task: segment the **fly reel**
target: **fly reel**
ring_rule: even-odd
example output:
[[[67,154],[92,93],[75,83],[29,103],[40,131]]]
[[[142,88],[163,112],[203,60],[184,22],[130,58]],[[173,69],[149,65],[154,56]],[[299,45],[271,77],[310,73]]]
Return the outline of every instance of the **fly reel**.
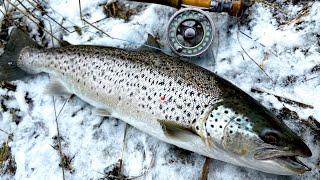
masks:
[[[178,55],[184,57],[196,57],[202,54],[208,50],[211,46],[213,41],[214,35],[214,25],[212,20],[207,13],[202,10],[198,8],[183,8],[175,13],[170,19],[167,28],[166,36],[167,38],[167,42],[172,51]]]
[[[166,32],[167,42],[170,48],[175,53],[180,56],[185,57],[196,57],[202,54],[208,50],[212,44],[213,40],[214,32],[214,25],[212,20],[209,16],[205,11],[210,12],[216,12],[220,13],[225,12],[232,16],[241,17],[249,5],[250,4],[248,0],[179,0],[131,0],[134,1],[159,4],[177,8],[182,8],[173,15],[170,19],[167,28]]]

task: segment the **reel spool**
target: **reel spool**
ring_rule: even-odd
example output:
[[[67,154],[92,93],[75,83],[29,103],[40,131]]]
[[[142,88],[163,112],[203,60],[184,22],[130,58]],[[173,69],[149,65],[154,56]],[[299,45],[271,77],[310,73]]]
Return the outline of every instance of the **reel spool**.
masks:
[[[208,50],[211,46],[213,41],[214,31],[214,25],[212,20],[207,13],[202,10],[198,8],[183,8],[175,13],[170,19],[167,28],[167,42],[172,51],[178,55],[184,57],[189,57],[187,58],[195,57],[199,56]]]

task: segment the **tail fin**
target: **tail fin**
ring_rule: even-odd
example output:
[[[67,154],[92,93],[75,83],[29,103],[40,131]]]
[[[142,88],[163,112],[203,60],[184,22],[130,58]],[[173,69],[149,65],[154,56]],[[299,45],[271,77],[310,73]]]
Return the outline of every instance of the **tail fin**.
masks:
[[[21,30],[16,28],[12,30],[9,40],[5,47],[4,52],[0,57],[0,80],[9,81],[19,79],[25,76],[26,74],[25,72],[20,69],[17,65],[17,59],[18,61],[20,51],[25,47],[29,46],[32,47],[39,47],[39,45],[29,37],[30,36]]]

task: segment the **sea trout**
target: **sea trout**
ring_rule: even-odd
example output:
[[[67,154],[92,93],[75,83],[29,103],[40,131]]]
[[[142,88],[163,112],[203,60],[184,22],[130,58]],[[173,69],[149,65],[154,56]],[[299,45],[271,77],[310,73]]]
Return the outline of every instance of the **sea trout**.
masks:
[[[234,85],[210,71],[190,63],[182,61],[164,54],[147,51],[142,52],[125,50],[112,47],[73,45],[65,47],[46,49],[38,46],[22,30],[14,29],[4,53],[0,58],[1,68],[0,79],[10,79],[19,77],[23,74],[17,67],[30,74],[35,74],[43,72],[48,73],[50,77],[50,83],[44,93],[54,95],[69,95],[74,94],[94,107],[94,112],[99,115],[118,118],[140,130],[163,141],[208,157],[234,164],[270,173],[284,175],[299,175],[310,169],[296,158],[299,157],[310,157],[312,153],[308,147],[298,136],[273,114],[254,99]]]

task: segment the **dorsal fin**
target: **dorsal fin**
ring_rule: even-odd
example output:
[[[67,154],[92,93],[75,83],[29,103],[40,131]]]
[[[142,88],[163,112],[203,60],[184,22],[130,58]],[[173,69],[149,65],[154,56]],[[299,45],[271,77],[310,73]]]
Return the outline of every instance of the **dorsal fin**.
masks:
[[[141,51],[148,51],[157,52],[161,52],[159,43],[156,40],[151,34],[148,34],[148,37],[144,44],[145,45],[143,45],[139,48],[136,50]]]

